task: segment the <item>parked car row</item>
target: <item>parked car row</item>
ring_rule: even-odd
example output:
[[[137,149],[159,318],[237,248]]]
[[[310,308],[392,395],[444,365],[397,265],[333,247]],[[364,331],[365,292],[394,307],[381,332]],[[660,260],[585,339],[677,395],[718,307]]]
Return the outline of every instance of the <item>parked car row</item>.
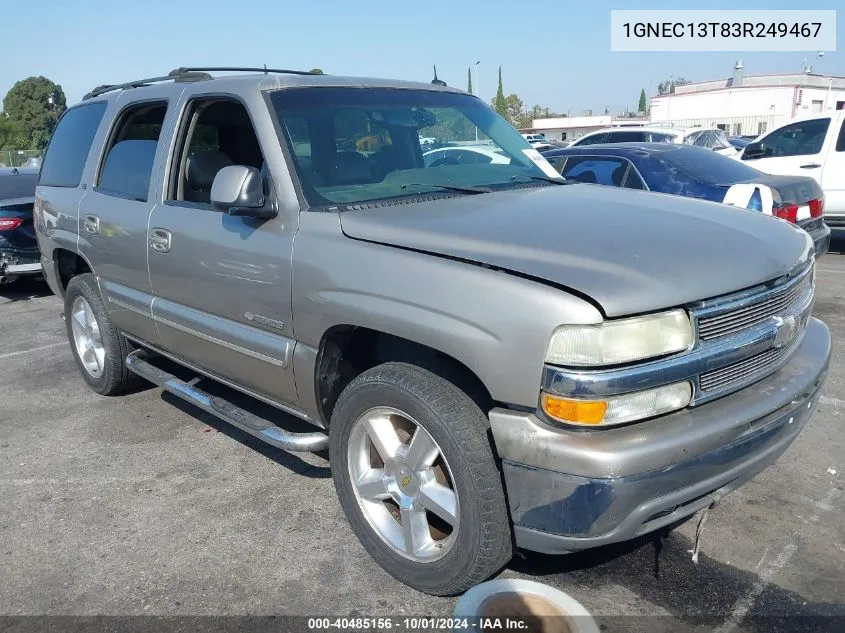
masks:
[[[664,143],[617,143],[602,145],[583,145],[545,152],[545,156],[565,178],[581,182],[658,192],[708,200],[745,208],[790,221],[808,232],[813,239],[817,257],[827,252],[830,240],[830,230],[824,221],[826,196],[816,181],[806,176],[780,176],[765,174],[743,163],[699,147]]]
[[[691,145],[706,148],[727,156],[735,155],[737,150],[729,141],[724,131],[716,128],[692,128],[638,127],[623,127],[609,128],[589,133],[571,143],[570,147],[599,144],[638,142],[659,142]]]

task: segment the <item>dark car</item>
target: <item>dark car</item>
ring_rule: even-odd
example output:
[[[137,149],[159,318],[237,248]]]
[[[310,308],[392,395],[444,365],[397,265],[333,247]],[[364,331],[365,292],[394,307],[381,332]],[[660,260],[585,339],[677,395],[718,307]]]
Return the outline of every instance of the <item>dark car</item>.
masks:
[[[0,169],[0,284],[12,282],[21,275],[41,273],[40,256],[33,225],[33,206],[38,169],[18,168]]]
[[[796,224],[809,233],[813,239],[817,257],[828,251],[831,231],[824,222],[824,192],[813,178],[801,176],[768,175],[738,161],[703,148],[678,144],[656,143],[616,143],[580,146],[548,151],[542,153],[565,178],[582,182],[646,190],[709,200],[746,208],[784,219]]]
[[[731,136],[726,140],[734,147],[738,150],[744,149],[747,145],[751,143],[753,139],[748,138],[740,136]]]

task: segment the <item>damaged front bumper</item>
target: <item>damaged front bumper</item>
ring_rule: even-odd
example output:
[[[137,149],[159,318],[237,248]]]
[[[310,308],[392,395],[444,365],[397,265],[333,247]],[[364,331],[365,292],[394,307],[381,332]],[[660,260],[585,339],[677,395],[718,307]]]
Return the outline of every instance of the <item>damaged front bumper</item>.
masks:
[[[772,375],[740,391],[701,406],[626,427],[587,431],[566,430],[546,424],[533,414],[494,408],[490,415],[492,431],[502,464],[517,545],[526,549],[548,553],[565,553],[626,540],[652,531],[695,513],[743,484],[777,459],[789,446],[814,411],[828,367],[831,342],[827,326],[811,318],[801,343],[787,364]]]

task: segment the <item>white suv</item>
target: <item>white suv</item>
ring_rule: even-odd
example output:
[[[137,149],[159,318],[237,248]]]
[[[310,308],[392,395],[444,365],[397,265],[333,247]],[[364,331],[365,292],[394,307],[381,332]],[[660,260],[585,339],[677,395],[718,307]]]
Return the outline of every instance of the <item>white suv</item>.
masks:
[[[770,174],[811,176],[820,184],[825,194],[825,222],[832,227],[845,227],[845,110],[827,114],[821,113],[791,121],[773,130],[745,147],[737,157],[755,168]]]

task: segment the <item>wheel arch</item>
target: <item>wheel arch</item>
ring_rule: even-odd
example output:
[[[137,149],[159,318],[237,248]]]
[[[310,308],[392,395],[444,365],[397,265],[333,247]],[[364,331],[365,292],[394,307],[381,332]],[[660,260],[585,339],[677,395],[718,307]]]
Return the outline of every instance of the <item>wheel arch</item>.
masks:
[[[81,274],[94,272],[93,268],[87,258],[76,251],[61,247],[57,247],[52,252],[52,258],[55,269],[55,278],[63,296],[66,290],[68,284],[72,278]]]
[[[318,347],[314,369],[313,387],[320,416],[327,427],[337,399],[342,391],[356,376],[377,365],[392,361],[409,363],[429,370],[452,382],[474,400],[485,413],[492,407],[493,399],[488,388],[479,376],[465,363],[448,353],[424,343],[376,329],[348,324],[340,324],[331,327],[323,333]]]

